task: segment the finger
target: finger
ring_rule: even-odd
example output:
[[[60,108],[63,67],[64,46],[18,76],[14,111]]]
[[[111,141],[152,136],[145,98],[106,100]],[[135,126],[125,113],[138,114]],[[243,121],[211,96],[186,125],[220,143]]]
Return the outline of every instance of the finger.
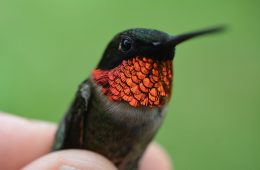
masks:
[[[64,150],[62,151],[54,152],[40,158],[36,160],[21,170],[72,170],[76,170],[80,169],[85,170],[116,170],[115,166],[109,161],[107,159],[100,155],[90,151],[76,150]]]
[[[33,160],[49,152],[52,144],[54,135],[56,128],[56,126],[52,124],[27,120],[25,119],[0,113],[0,157],[0,161],[1,169],[10,170],[19,169],[27,164]]]
[[[49,152],[52,144],[54,135],[56,130],[56,126],[52,124],[44,122],[32,121],[21,118],[0,113],[0,158],[1,156],[0,163],[1,167],[6,170],[19,169],[33,160]],[[171,165],[168,157],[158,145],[153,144],[149,146],[142,159],[140,165],[142,170],[146,170],[152,168],[158,167],[162,167],[166,170],[170,169]]]
[[[166,152],[157,144],[154,143],[150,145],[145,152],[143,158],[141,159],[140,166],[140,170],[170,170],[172,169],[171,162],[168,155],[167,156]]]

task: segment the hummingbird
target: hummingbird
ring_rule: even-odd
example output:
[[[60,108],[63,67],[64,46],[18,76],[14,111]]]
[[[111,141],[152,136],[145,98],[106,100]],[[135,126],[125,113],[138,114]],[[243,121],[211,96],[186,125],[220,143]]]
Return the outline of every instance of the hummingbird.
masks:
[[[161,31],[153,29],[139,28],[129,29],[119,33],[111,40],[106,48],[100,61],[90,74],[90,76],[79,85],[76,95],[72,103],[60,124],[56,133],[52,149],[53,151],[73,148],[91,150],[104,156],[110,160],[120,170],[137,170],[139,161],[147,147],[155,135],[164,120],[167,106],[171,98],[174,73],[173,70],[173,62],[176,46],[181,43],[192,38],[207,34],[214,33],[221,31],[222,27],[217,27],[173,36]]]

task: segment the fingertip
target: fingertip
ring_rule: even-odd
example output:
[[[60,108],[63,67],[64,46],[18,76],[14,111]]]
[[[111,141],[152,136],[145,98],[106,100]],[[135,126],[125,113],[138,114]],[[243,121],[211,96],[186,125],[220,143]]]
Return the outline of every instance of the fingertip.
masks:
[[[104,157],[96,153],[90,151],[78,150],[62,150],[64,151],[59,151],[48,154],[34,161],[22,169],[23,170],[57,170],[55,169],[64,170],[74,170],[78,169],[87,170],[116,170],[115,166],[109,161]]]
[[[145,152],[142,159],[141,158],[140,166],[140,170],[172,170],[171,160],[170,159],[168,155],[162,147],[157,144],[154,143],[150,145]]]
[[[1,159],[0,161],[1,169],[9,170],[14,169],[19,169],[23,166],[35,159],[49,152],[53,142],[54,134],[56,129],[56,125],[47,122],[35,121],[26,119],[8,114],[0,113],[0,125],[1,123],[0,132],[0,155]],[[8,160],[12,160],[11,162]]]

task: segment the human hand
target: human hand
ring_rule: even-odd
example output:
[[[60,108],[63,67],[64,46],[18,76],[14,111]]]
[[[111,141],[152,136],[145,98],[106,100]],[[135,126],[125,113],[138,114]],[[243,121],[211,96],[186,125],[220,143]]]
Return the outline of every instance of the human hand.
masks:
[[[64,150],[50,153],[50,149],[53,142],[54,134],[56,130],[56,125],[49,123],[40,121],[28,120],[21,118],[1,113],[0,114],[0,163],[1,169],[8,170],[14,170],[18,169],[29,170],[97,170],[115,170],[116,168],[111,162],[101,155],[90,151],[73,149],[69,150]],[[145,153],[140,163],[140,170],[171,170],[171,164],[169,158],[159,145],[155,144],[151,144]]]

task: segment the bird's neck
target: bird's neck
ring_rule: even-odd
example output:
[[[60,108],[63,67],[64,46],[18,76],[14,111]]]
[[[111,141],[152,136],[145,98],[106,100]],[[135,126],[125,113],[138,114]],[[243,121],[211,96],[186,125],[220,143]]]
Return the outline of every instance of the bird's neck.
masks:
[[[126,102],[135,107],[140,106],[159,107],[163,105],[167,101],[171,94],[171,86],[173,77],[173,73],[172,69],[173,65],[171,60],[161,61],[152,60],[152,59],[144,57],[137,57],[127,60],[125,60],[118,66],[110,70],[106,70],[96,69],[92,72],[92,76],[98,85],[102,85],[102,92],[112,101],[122,101]]]

